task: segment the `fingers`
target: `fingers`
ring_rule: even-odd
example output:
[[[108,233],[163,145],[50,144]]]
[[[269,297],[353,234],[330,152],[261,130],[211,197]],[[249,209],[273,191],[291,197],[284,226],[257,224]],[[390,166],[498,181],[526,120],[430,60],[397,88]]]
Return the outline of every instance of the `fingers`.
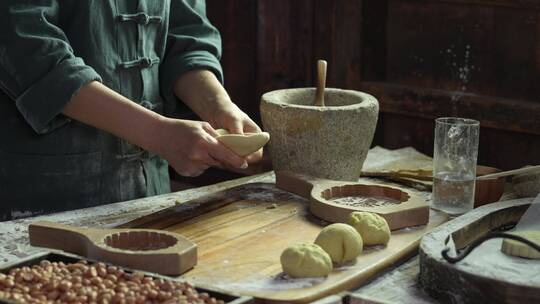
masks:
[[[262,131],[258,125],[250,119],[246,119],[248,120],[244,121],[244,128],[243,126],[244,132],[254,133],[258,133]]]
[[[208,167],[213,166],[217,166],[220,164],[219,160],[212,157],[209,151],[209,147],[215,145],[219,145],[219,142],[215,138],[210,135],[205,133],[200,140],[198,145],[197,143],[194,148],[189,155],[189,160],[195,163],[200,163],[205,165]]]
[[[262,148],[257,151],[251,154],[246,157],[247,162],[251,164],[251,163],[255,163],[260,161],[262,159],[263,155],[263,150]]]
[[[191,150],[188,154],[189,161],[207,165],[207,167],[212,166],[219,166],[222,164],[238,168],[246,168],[248,164],[246,160],[236,154],[216,139],[211,133],[217,133],[208,123],[201,123],[202,132],[198,132],[198,140],[193,145]]]
[[[201,175],[205,170],[209,168],[210,167],[206,164],[202,162],[195,162],[185,163],[183,162],[179,164],[171,164],[171,165],[179,175],[187,177],[193,177]]]
[[[209,134],[214,138],[220,135],[217,132],[209,123],[203,122],[202,125],[203,130],[207,132]]]
[[[248,164],[246,160],[236,154],[224,145],[218,141],[215,137],[219,135],[209,124],[203,123],[202,127],[204,131],[206,131],[209,136],[205,136],[204,139],[208,146],[204,149],[206,153],[200,155],[197,159],[206,163],[212,166],[220,166],[220,162],[221,163],[237,168],[241,168],[243,169],[247,168]]]
[[[181,172],[177,171],[178,174],[185,177],[195,177],[199,176],[204,173],[205,170],[201,170],[195,171],[196,170],[191,170],[189,171],[185,171]]]
[[[237,168],[245,169],[248,165],[247,160],[239,156],[232,151],[228,148],[214,139],[216,143],[210,143],[208,151],[210,157],[224,164]]]
[[[236,154],[216,139],[215,136],[219,136],[216,131],[210,124],[203,122],[176,120],[171,120],[165,129],[168,135],[161,141],[163,148],[162,155],[180,175],[187,176],[198,176],[211,166],[221,167],[226,166],[237,168],[247,168],[248,164],[246,160]]]
[[[247,119],[239,119],[235,120],[227,126],[226,125],[226,129],[231,133],[234,134],[255,133],[261,132],[261,130],[259,126],[250,119],[246,118]]]
[[[244,130],[243,125],[241,120],[235,120],[232,124],[230,128],[229,132],[235,134],[243,134],[244,132]]]

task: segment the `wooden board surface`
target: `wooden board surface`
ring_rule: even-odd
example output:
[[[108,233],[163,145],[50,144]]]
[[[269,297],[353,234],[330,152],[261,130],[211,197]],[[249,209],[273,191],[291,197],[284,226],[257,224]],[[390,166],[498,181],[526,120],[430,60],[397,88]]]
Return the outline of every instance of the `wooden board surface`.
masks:
[[[447,220],[446,216],[431,210],[429,225],[394,231],[387,247],[366,247],[363,254],[352,264],[337,268],[326,278],[310,279],[289,279],[282,276],[279,258],[281,253],[286,247],[301,242],[312,242],[323,227],[328,223],[309,215],[307,200],[276,188],[274,184],[257,183],[243,185],[173,207],[128,223],[121,227],[129,227],[163,229],[181,234],[198,245],[199,250],[198,265],[182,277],[196,284],[252,296],[267,302],[309,302],[327,295],[355,287],[394,264],[415,253],[422,235]]]
[[[107,262],[117,265],[145,271],[167,275],[180,275],[186,271],[192,269],[197,262],[197,248],[195,244],[182,236],[171,232],[157,232],[145,229],[99,229],[83,228],[47,221],[36,221],[28,226],[29,241],[31,245],[65,251],[91,259]]]

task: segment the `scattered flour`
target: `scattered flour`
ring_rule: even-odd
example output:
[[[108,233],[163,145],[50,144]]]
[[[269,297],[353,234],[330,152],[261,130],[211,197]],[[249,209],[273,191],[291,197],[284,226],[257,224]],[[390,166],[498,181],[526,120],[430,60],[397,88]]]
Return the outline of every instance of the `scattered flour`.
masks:
[[[540,260],[536,260],[510,256],[503,253],[501,250],[502,239],[493,239],[485,242],[474,250],[462,261],[457,263],[457,267],[495,278],[502,279],[506,281],[510,281],[516,284],[540,287]]]
[[[284,274],[280,274],[276,276],[251,281],[247,280],[239,282],[233,282],[229,283],[225,282],[216,284],[216,287],[228,290],[237,290],[258,291],[279,291],[311,287],[320,284],[327,279],[323,277],[319,278],[292,278]]]

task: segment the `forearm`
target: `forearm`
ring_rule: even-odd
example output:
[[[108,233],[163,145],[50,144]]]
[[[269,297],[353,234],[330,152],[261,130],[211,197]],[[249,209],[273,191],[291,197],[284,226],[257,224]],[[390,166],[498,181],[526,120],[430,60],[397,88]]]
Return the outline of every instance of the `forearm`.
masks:
[[[174,94],[187,105],[200,117],[204,120],[212,123],[214,118],[215,113],[229,107],[235,107],[228,94],[214,74],[207,70],[194,70],[186,73],[179,77],[174,86]]]
[[[163,117],[133,102],[98,82],[91,82],[85,86],[74,96],[64,109],[63,113],[67,116],[79,121],[111,133],[132,143],[146,149],[150,149],[151,144],[150,141],[153,137],[153,133],[156,125]]]
[[[247,166],[246,161],[229,150],[215,139],[216,132],[208,124],[203,122],[174,119],[167,118],[136,104],[98,82],[92,82],[83,87],[72,99],[64,109],[63,113],[72,118],[113,134],[145,149],[159,155],[164,158],[182,175],[191,176],[199,174],[211,165],[222,163],[234,167],[242,168]]]

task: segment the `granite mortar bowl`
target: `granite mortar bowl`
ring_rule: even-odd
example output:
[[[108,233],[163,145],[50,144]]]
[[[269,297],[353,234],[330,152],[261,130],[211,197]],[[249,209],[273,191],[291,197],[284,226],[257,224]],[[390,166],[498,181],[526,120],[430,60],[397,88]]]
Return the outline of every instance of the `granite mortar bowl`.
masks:
[[[332,180],[357,181],[360,175],[362,167],[373,139],[378,117],[378,102],[373,96],[357,91],[328,88],[325,91],[325,107],[313,106],[315,92],[315,88],[297,88],[272,91],[262,95],[260,109],[264,130],[270,133],[270,139],[269,148],[274,170],[286,170]]]

